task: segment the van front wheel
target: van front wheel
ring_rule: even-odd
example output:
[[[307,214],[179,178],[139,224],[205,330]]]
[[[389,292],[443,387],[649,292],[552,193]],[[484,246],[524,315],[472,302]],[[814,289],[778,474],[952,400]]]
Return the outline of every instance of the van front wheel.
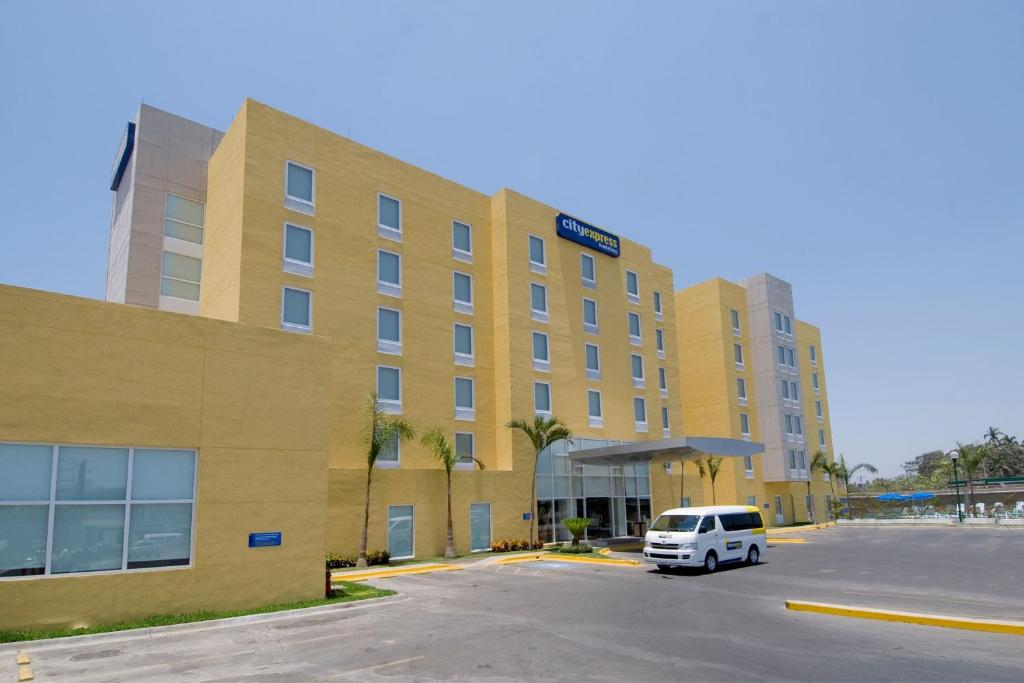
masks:
[[[755,565],[759,563],[759,550],[756,545],[752,545],[748,552],[747,563],[751,565]]]
[[[718,561],[717,556],[715,552],[711,551],[706,555],[704,563],[704,567],[705,571],[709,573],[713,573],[717,569]]]

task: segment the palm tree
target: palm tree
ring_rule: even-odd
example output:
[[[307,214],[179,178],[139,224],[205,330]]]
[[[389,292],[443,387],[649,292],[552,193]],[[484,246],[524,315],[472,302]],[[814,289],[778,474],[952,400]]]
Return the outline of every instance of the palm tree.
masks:
[[[829,477],[832,499],[835,500],[835,479],[839,476],[838,467],[835,463],[829,462],[820,451],[812,458],[811,467],[812,471],[816,469]]]
[[[380,452],[391,444],[398,444],[415,438],[415,432],[410,423],[403,418],[387,414],[380,407],[376,394],[370,394],[365,408],[366,422],[364,426],[364,443],[366,447],[367,471],[363,527],[357,564],[358,568],[367,566],[367,548],[371,490],[374,467]]]
[[[723,458],[709,456],[705,459],[696,461],[700,478],[709,478],[711,484],[713,505],[717,505],[716,497],[715,484]]]
[[[537,414],[531,422],[524,420],[513,420],[505,424],[507,428],[523,432],[530,440],[534,450],[533,469],[533,475],[531,479],[531,493],[530,540],[531,544],[535,543],[536,520],[537,514],[536,491],[536,472],[540,453],[557,441],[572,439],[571,431],[559,418],[552,416],[548,418]]]
[[[462,457],[469,457],[472,464],[478,466],[481,470],[485,469],[485,464],[472,455],[456,453],[451,444],[441,430],[434,428],[424,434],[421,440],[422,444],[430,449],[434,458],[444,470],[446,475],[447,505],[447,533],[445,558],[457,558],[454,542],[452,515],[452,473]]]
[[[857,472],[862,470],[874,474],[878,471],[876,467],[866,462],[860,463],[852,467],[847,466],[844,455],[840,453],[840,462],[837,469],[837,474],[843,481],[848,501],[847,506],[848,514],[848,518],[852,520],[852,502],[849,491],[849,481]]]
[[[988,454],[985,447],[974,444],[962,444],[957,441],[957,449],[960,454],[958,463],[963,469],[967,484],[968,494],[972,512],[972,516],[977,516],[977,511],[974,491],[973,482],[979,469],[983,469],[985,460]]]
[[[807,497],[811,498],[812,494],[811,489],[811,479],[815,471],[822,471],[822,463],[828,464],[827,456],[819,450],[814,455],[811,460],[809,468],[810,476],[806,482],[807,490]],[[808,511],[810,520],[816,523],[816,517],[813,510],[813,498],[812,505]]]
[[[571,546],[576,546],[580,545],[580,541],[585,532],[592,522],[591,518],[585,518],[573,517],[565,519],[563,523],[572,536]]]
[[[986,430],[985,439],[988,443],[997,444],[1006,436],[1001,430],[996,427],[991,426]]]
[[[682,506],[685,498],[685,467],[686,461],[682,459],[680,471],[681,472],[680,495],[680,506]]]

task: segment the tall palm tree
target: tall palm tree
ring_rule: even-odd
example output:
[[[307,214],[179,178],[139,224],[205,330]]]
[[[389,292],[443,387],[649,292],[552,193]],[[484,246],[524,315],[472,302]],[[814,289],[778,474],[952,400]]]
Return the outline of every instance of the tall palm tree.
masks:
[[[367,472],[365,494],[364,517],[360,547],[357,563],[358,568],[367,566],[367,548],[371,490],[373,474],[376,461],[381,451],[393,443],[398,444],[415,438],[415,431],[411,424],[402,417],[390,415],[381,410],[376,394],[370,394],[365,408],[366,420],[363,430],[363,438],[366,449]]]
[[[447,533],[445,558],[456,558],[456,554],[454,541],[452,515],[452,473],[460,459],[465,456],[470,458],[471,463],[478,466],[481,470],[485,469],[485,464],[472,455],[456,453],[454,448],[440,429],[434,428],[426,432],[421,439],[421,443],[429,448],[435,460],[440,464],[446,475],[447,505]]]
[[[712,497],[713,505],[717,505],[716,497],[715,484],[723,458],[709,456],[705,459],[696,461],[700,478],[702,479],[706,478],[710,479],[712,490]]]
[[[988,454],[985,447],[974,444],[963,444],[957,441],[957,449],[960,454],[958,462],[959,466],[962,467],[967,482],[968,496],[970,501],[972,516],[977,516],[977,512],[973,481],[978,473],[984,466],[985,460]]]
[[[531,544],[536,542],[536,522],[537,512],[536,489],[536,472],[540,453],[554,443],[561,440],[571,440],[572,434],[568,427],[558,418],[553,416],[546,417],[537,414],[532,421],[518,419],[506,423],[507,428],[520,431],[526,435],[530,440],[534,450],[533,471],[531,481],[531,493],[530,540]]]
[[[849,491],[849,480],[858,472],[862,470],[874,474],[878,472],[877,468],[870,464],[865,462],[860,463],[850,468],[846,463],[844,455],[840,453],[840,462],[837,469],[838,476],[843,480],[844,488],[848,500],[847,504],[848,518],[852,520],[852,502]]]
[[[825,471],[821,469],[823,463],[827,465],[828,461],[826,455],[819,450],[814,455],[811,460],[809,467],[810,476],[806,482],[807,492],[808,499],[812,496],[811,485],[811,481],[815,471]],[[808,511],[811,521],[816,522],[816,516],[813,510],[813,498],[812,505]]]
[[[1006,436],[1001,430],[996,427],[990,426],[985,433],[985,440],[989,443],[997,444]]]

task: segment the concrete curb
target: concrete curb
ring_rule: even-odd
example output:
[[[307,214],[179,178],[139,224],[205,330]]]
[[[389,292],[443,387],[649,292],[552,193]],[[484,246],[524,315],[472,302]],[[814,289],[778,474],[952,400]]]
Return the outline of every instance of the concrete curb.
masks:
[[[199,621],[194,622],[82,635],[14,642],[0,644],[0,657],[15,653],[20,650],[29,650],[33,652],[90,643],[114,642],[176,634],[183,632],[221,629],[244,624],[254,624],[300,618],[313,614],[341,610],[355,610],[378,606],[382,603],[405,601],[410,597],[396,594],[356,601],[265,613]]]
[[[1024,636],[1024,622],[1020,622],[924,614],[871,608],[866,608],[792,600],[787,600],[784,605],[790,610],[857,618],[967,630]]]
[[[437,571],[451,571],[462,570],[463,566],[439,563],[426,563],[415,565],[402,566],[385,569],[359,571],[351,571],[332,573],[331,577],[332,583],[336,581],[343,581],[358,582],[368,580],[429,573]]]
[[[522,562],[541,561],[561,561],[585,564],[592,564],[618,566],[641,566],[641,562],[634,560],[627,560],[615,558],[603,558],[603,559],[574,556],[570,554],[554,553],[535,553],[535,554],[504,558],[496,563],[501,564],[510,564]]]

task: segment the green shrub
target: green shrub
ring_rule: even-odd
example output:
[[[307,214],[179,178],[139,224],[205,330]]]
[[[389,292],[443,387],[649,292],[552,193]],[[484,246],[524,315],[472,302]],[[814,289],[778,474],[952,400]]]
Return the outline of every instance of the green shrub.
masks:
[[[584,543],[579,544],[575,544],[559,546],[554,551],[561,553],[574,554],[589,553],[593,552],[593,548],[589,545]]]
[[[385,550],[379,550],[377,551],[371,551],[367,553],[367,564],[371,566],[376,565],[385,565],[389,564],[390,558],[390,553]]]
[[[328,569],[335,569],[352,567],[356,566],[356,562],[357,558],[354,556],[340,556],[329,552],[326,556],[326,565]]]
[[[592,520],[588,518],[572,517],[564,520],[565,527],[572,535],[572,546],[578,546],[585,531],[590,524]]]
[[[543,548],[543,543],[537,543],[531,544],[529,540],[523,539],[498,539],[493,542],[491,548],[492,552],[499,553],[503,552],[524,551],[534,549],[539,549]]]

